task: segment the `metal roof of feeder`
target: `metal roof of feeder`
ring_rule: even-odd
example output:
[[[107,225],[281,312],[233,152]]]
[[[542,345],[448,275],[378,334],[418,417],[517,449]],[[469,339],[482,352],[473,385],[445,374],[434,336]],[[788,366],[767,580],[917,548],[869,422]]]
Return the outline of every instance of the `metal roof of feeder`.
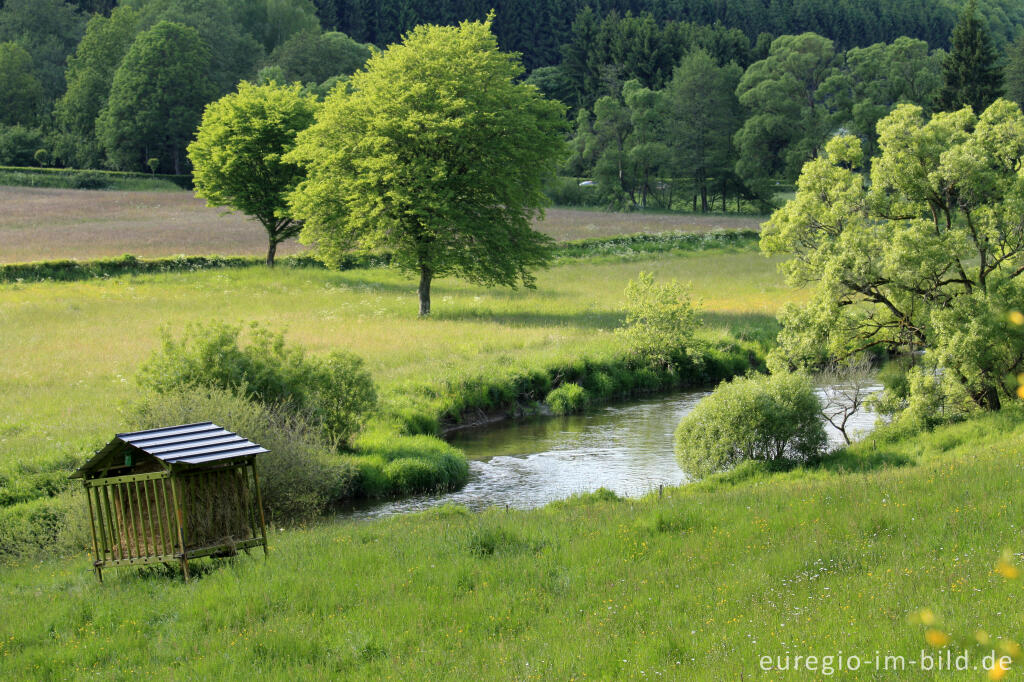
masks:
[[[168,466],[208,464],[212,462],[250,456],[268,452],[265,448],[211,422],[197,423],[142,431],[116,434],[115,438],[76,471],[74,477],[81,477],[95,464],[114,451],[128,446],[158,459]]]

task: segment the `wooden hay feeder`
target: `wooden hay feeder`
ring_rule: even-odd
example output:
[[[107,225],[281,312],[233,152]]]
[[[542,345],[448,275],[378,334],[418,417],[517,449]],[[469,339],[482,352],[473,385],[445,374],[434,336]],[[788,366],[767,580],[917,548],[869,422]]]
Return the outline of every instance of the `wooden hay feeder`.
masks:
[[[189,578],[188,559],[206,556],[228,556],[259,545],[267,552],[266,529],[254,457],[268,450],[212,423],[208,422],[119,434],[71,477],[82,478],[87,496],[97,577],[102,581],[102,568],[110,566],[134,566],[166,562],[181,562],[186,582]]]

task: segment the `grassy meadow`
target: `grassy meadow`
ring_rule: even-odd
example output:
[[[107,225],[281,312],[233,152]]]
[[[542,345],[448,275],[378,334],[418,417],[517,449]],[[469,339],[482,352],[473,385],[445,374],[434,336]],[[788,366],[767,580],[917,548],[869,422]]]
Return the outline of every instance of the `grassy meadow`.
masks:
[[[1021,584],[993,571],[1002,548],[1022,549],[1020,484],[1024,427],[1019,410],[1011,409],[905,441],[868,440],[845,453],[842,470],[805,468],[772,475],[755,466],[639,500],[618,500],[596,493],[528,512],[497,510],[475,515],[452,507],[374,522],[339,522],[272,534],[269,561],[258,554],[208,564],[200,578],[186,585],[164,570],[121,571],[100,588],[82,556],[3,569],[0,585],[0,674],[9,679],[249,678],[290,679],[825,679],[823,674],[761,672],[760,656],[903,656],[904,668],[834,673],[835,679],[984,679],[984,673],[919,673],[918,658],[936,653],[912,615],[927,607],[944,634],[971,639],[983,629],[1000,652],[1024,631]],[[971,649],[972,665],[979,665],[983,651]]]
[[[610,259],[566,263],[540,273],[536,290],[485,289],[448,278],[435,284],[432,320],[417,319],[415,284],[394,270],[381,269],[334,272],[313,269],[255,268],[117,278],[67,283],[35,283],[0,287],[0,416],[0,472],[43,466],[44,462],[65,463],[118,430],[118,409],[138,390],[133,379],[140,364],[157,348],[162,326],[178,332],[190,321],[262,322],[317,354],[339,347],[363,356],[385,396],[406,381],[437,381],[459,374],[487,374],[488,368],[516,363],[526,366],[583,354],[598,357],[617,351],[620,342],[612,330],[622,322],[623,289],[642,270],[692,283],[694,295],[702,300],[707,324],[714,330],[759,330],[772,323],[772,315],[781,303],[800,295],[785,288],[773,262],[753,252],[669,255],[643,260]]]
[[[0,202],[5,209],[0,216],[0,263],[9,263],[61,259],[95,259],[130,254],[146,258],[176,255],[265,255],[267,243],[263,226],[242,215],[210,207],[191,193],[174,187],[166,191],[81,190],[34,187],[0,186]],[[656,213],[613,213],[583,209],[552,208],[536,227],[560,241],[641,232],[687,231],[704,232],[716,229],[758,229],[760,218],[745,216],[711,216]],[[299,253],[305,248],[294,239],[279,245],[278,256]]]

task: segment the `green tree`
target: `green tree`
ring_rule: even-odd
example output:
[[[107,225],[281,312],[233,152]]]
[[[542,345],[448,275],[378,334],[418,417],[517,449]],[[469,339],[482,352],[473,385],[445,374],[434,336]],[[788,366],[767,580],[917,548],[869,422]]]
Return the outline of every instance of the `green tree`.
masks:
[[[407,34],[403,43],[374,54],[366,68],[350,78],[351,91],[336,87],[318,112],[316,124],[299,135],[297,148],[285,158],[305,166],[308,176],[291,196],[294,215],[305,222],[302,239],[316,244],[318,253],[327,263],[336,262],[346,250],[385,248],[393,252],[395,265],[419,275],[420,315],[430,314],[430,286],[434,277],[452,274],[485,285],[534,286],[530,270],[549,261],[550,239],[530,226],[544,201],[543,184],[556,170],[564,153],[565,106],[545,99],[531,86],[515,82],[523,70],[514,55],[499,52],[490,21],[465,22],[456,27],[420,26]]]
[[[768,58],[751,64],[740,80],[736,91],[739,102],[752,112],[734,138],[739,155],[735,171],[752,190],[767,200],[771,199],[775,179],[790,180],[795,178],[803,162],[815,156],[834,126],[836,109],[823,84],[837,73],[838,60],[832,41],[812,33],[788,35],[773,40]]]
[[[358,43],[342,33],[333,32],[321,34],[304,32],[294,35],[273,51],[265,61],[266,67],[280,67],[288,82],[296,81],[317,84],[336,76],[349,76],[364,65],[370,56],[370,49],[365,45]]]
[[[666,89],[667,109],[667,141],[675,163],[676,174],[692,177],[695,192],[699,194],[702,213],[710,209],[708,198],[710,181],[716,179],[722,183],[731,175],[736,160],[732,139],[742,123],[742,112],[735,93],[743,69],[734,63],[719,67],[705,50],[698,49],[683,57]],[[725,191],[723,187],[723,210],[725,201]]]
[[[1003,80],[1005,96],[1024,108],[1024,31],[1021,31],[1014,42],[1007,49],[1007,59],[1003,74]]]
[[[321,29],[315,6],[311,0],[235,0],[232,4],[232,8],[242,28],[260,42],[268,54],[293,35],[301,33],[319,33]]]
[[[942,66],[944,54],[941,50],[929,51],[927,43],[907,37],[899,37],[892,44],[879,43],[863,48],[853,48],[846,53],[846,72],[849,77],[845,84],[851,89],[852,103],[848,128],[864,140],[868,156],[875,154],[877,137],[876,130],[877,122],[891,111],[898,102],[908,102],[920,105],[927,111],[933,110],[942,84]]]
[[[6,0],[0,10],[0,41],[15,41],[31,55],[33,68],[42,87],[45,99],[51,103],[65,90],[64,74],[65,62],[81,38],[86,20],[74,7],[60,0]]]
[[[202,72],[196,75],[197,80],[201,77],[210,84],[212,89],[207,95],[208,101],[234,90],[239,80],[254,77],[255,67],[266,54],[259,40],[249,33],[238,13],[245,4],[234,0],[121,0],[120,5],[139,10],[139,29],[149,29],[161,22],[168,21],[195,28],[209,53],[216,57],[208,61]]]
[[[283,161],[281,157],[294,147],[297,134],[312,125],[317,105],[316,98],[302,93],[301,85],[281,86],[274,84],[258,86],[242,81],[237,91],[207,105],[195,140],[188,148],[193,174],[196,195],[206,199],[210,205],[230,207],[258,220],[266,229],[268,237],[267,265],[273,267],[277,244],[297,235],[302,226],[289,215],[286,197],[305,175],[297,164]]]
[[[11,42],[0,43],[0,99],[3,103],[0,113],[0,125],[33,124],[39,115],[43,97],[43,87],[34,72],[31,55],[19,44]]]
[[[90,19],[84,35],[75,52],[69,59],[66,74],[67,90],[55,105],[55,116],[60,132],[57,147],[58,156],[74,167],[95,167],[101,163],[103,152],[96,135],[96,121],[109,95],[115,72],[137,35],[138,13],[128,8],[116,8],[109,17],[97,15]]]
[[[688,290],[674,279],[666,283],[656,284],[651,273],[641,271],[636,280],[630,280],[626,288],[627,312],[624,325],[616,330],[626,341],[631,354],[642,362],[668,368],[691,354],[694,334],[700,322],[698,310],[692,302]]]
[[[951,49],[943,64],[944,85],[940,95],[941,108],[951,112],[965,106],[971,106],[975,112],[983,112],[1002,92],[1002,75],[997,64],[997,56],[987,29],[977,15],[977,0],[970,0],[953,31],[951,38]]]
[[[957,112],[935,114],[928,120],[919,106],[902,104],[878,124],[880,153],[871,163],[870,183],[861,170],[865,165],[860,143],[853,135],[834,138],[828,144],[825,155],[804,165],[795,198],[774,214],[762,233],[762,249],[769,254],[793,254],[783,266],[789,284],[815,287],[813,299],[802,307],[788,306],[781,315],[782,327],[773,366],[815,364],[827,354],[838,359],[872,348],[894,352],[924,348],[926,364],[957,380],[980,408],[999,409],[1002,398],[1013,394],[1004,379],[1024,369],[1024,333],[1006,317],[1024,298],[1024,234],[1020,227],[1024,204],[1024,177],[1018,172],[1024,160],[1024,115],[1015,104],[999,99],[978,118],[967,107]]]
[[[182,155],[200,119],[202,110],[210,95],[211,87],[205,76],[210,54],[194,28],[171,22],[162,22],[137,36],[115,73],[108,101],[97,120],[97,133],[111,163],[118,168],[128,170],[142,170],[150,157],[160,158],[165,169],[178,174],[182,169]]]

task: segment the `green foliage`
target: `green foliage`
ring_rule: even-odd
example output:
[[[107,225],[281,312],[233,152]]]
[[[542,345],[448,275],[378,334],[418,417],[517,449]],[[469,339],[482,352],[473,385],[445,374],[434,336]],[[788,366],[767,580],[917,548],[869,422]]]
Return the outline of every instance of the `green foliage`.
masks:
[[[350,459],[336,455],[316,425],[291,412],[266,406],[247,397],[239,391],[208,386],[200,387],[179,386],[163,392],[146,394],[132,406],[128,417],[130,431],[208,421],[240,434],[270,451],[257,457],[261,493],[266,511],[272,523],[289,523],[314,519],[356,494],[356,467]]]
[[[0,100],[5,104],[0,110],[0,125],[33,124],[40,113],[43,97],[43,88],[32,67],[32,57],[22,46],[14,42],[1,42],[0,47]]]
[[[345,444],[359,429],[376,404],[376,391],[371,377],[358,357],[343,351],[335,351],[323,358],[307,358],[303,349],[285,344],[284,336],[253,323],[248,332],[248,343],[241,344],[242,327],[213,322],[206,326],[195,324],[189,326],[180,339],[175,339],[167,329],[163,332],[162,348],[139,370],[139,383],[160,393],[191,386],[205,386],[240,390],[265,404],[275,405],[304,416],[320,426],[326,437],[339,445]]]
[[[281,158],[294,148],[297,134],[313,122],[316,106],[316,99],[303,93],[299,85],[288,86],[271,84],[258,86],[242,80],[237,91],[207,105],[194,141],[188,147],[189,158],[192,164],[196,195],[206,199],[209,205],[229,207],[257,219],[267,231],[269,241],[267,264],[273,266],[277,244],[297,235],[302,225],[292,220],[285,198],[304,176],[302,168]]]
[[[268,54],[296,34],[319,33],[320,26],[316,13],[316,8],[310,0],[234,0],[231,7],[242,30],[257,39]]]
[[[699,49],[690,52],[681,60],[666,88],[668,118],[666,122],[668,145],[674,164],[674,174],[692,178],[694,192],[700,195],[702,213],[709,210],[708,195],[712,178],[722,182],[731,175],[736,161],[732,138],[742,124],[742,113],[735,93],[743,71],[734,61],[720,67],[706,50]],[[723,208],[725,202],[723,189]]]
[[[116,70],[127,52],[138,31],[138,14],[129,8],[117,8],[110,16],[94,15],[87,24],[84,36],[68,60],[66,75],[67,89],[54,106],[54,115],[61,134],[58,138],[57,152],[59,157],[73,167],[95,167],[101,163],[103,151],[96,134],[96,120],[108,98]]]
[[[821,87],[836,74],[839,61],[832,41],[812,33],[799,34],[782,36],[773,41],[768,57],[751,65],[740,80],[736,92],[740,103],[752,112],[735,136],[735,143],[739,153],[736,172],[758,196],[770,199],[774,192],[774,178],[794,179],[805,161],[815,155],[833,128],[838,107],[828,88]]]
[[[271,52],[264,62],[265,66],[280,68],[285,83],[297,81],[308,84],[317,84],[322,83],[333,77],[348,77],[363,66],[370,57],[370,50],[368,46],[353,40],[343,33],[333,32],[323,33],[306,31],[295,34]]]
[[[576,383],[569,382],[562,385],[548,393],[544,401],[555,415],[566,415],[581,412],[587,408],[591,401],[589,393],[583,387]]]
[[[988,31],[977,15],[977,0],[970,0],[963,11],[951,37],[951,49],[943,64],[944,85],[940,95],[940,102],[943,109],[953,111],[968,106],[979,112],[987,109],[1002,92],[1002,76],[998,63],[999,59],[995,51]]]
[[[183,167],[185,148],[199,122],[203,106],[210,98],[212,87],[205,74],[211,58],[210,51],[195,28],[176,23],[164,21],[137,36],[115,72],[108,99],[96,122],[97,133],[110,161],[120,170],[143,170],[148,159],[154,156],[161,158],[164,169],[180,175]]]
[[[44,144],[44,135],[41,129],[18,125],[6,126],[0,125],[0,164],[19,166],[32,164],[35,162],[34,151]],[[12,184],[3,181],[4,170],[0,168],[0,181],[4,184]]]
[[[0,10],[0,42],[14,41],[24,48],[31,57],[31,65],[46,102],[51,103],[65,90],[64,71],[66,59],[74,50],[82,35],[86,20],[75,8],[61,0],[6,0]]]
[[[1024,32],[1020,32],[1014,42],[1007,48],[1007,57],[1003,73],[1003,83],[1005,96],[1024,108]]]
[[[836,137],[826,146],[826,156],[805,164],[795,198],[774,214],[761,235],[764,252],[796,254],[782,266],[791,285],[816,285],[814,299],[802,308],[791,306],[784,311],[775,366],[814,364],[825,354],[840,358],[865,348],[895,352],[924,347],[928,365],[951,373],[979,406],[998,409],[1003,399],[1014,397],[1004,379],[1024,367],[1024,334],[1007,317],[1024,295],[1020,277],[1024,242],[1019,227],[1024,181],[1017,171],[1024,156],[1024,116],[1018,106],[999,99],[978,118],[969,109],[937,114],[927,121],[920,107],[903,104],[879,123],[880,155],[871,162],[870,188],[860,169],[865,165],[859,141],[851,137]]]
[[[681,468],[696,480],[729,469],[746,460],[762,460],[781,463],[806,460],[822,453],[827,443],[826,435],[820,417],[820,405],[809,377],[801,374],[782,373],[770,376],[752,375],[723,383],[681,420],[675,433],[675,451]]]
[[[468,464],[462,452],[439,438],[429,435],[404,436],[382,430],[369,430],[354,441],[355,460],[358,464],[357,489],[360,495],[367,498],[374,498],[421,493],[439,493],[458,489],[466,483],[469,473]]]
[[[624,326],[617,330],[626,340],[629,352],[643,363],[664,367],[679,363],[692,353],[693,335],[700,323],[698,313],[685,287],[675,280],[662,284],[655,284],[653,274],[641,271],[636,280],[631,280],[625,290],[627,310]]]
[[[846,53],[844,77],[834,79],[827,87],[840,98],[848,97],[851,103],[848,114],[850,131],[860,137],[869,156],[877,151],[876,127],[879,120],[889,113],[896,104],[902,102],[916,103],[929,111],[934,109],[942,82],[942,65],[944,54],[941,50],[930,50],[926,42],[902,36],[890,44],[880,43],[863,48],[853,48]]]
[[[420,314],[430,314],[429,286],[434,276],[455,275],[486,285],[533,286],[531,269],[548,262],[550,239],[532,229],[531,221],[544,201],[543,184],[555,172],[562,150],[563,106],[542,98],[534,88],[513,80],[523,71],[514,56],[500,52],[488,22],[448,27],[422,26],[410,32],[402,43],[375,54],[365,68],[350,79],[351,91],[336,87],[318,112],[316,124],[299,135],[297,148],[284,158],[304,165],[308,175],[292,196],[293,215],[305,222],[302,240],[316,244],[318,254],[331,264],[351,249],[385,248],[392,251],[395,265],[420,276]]]

